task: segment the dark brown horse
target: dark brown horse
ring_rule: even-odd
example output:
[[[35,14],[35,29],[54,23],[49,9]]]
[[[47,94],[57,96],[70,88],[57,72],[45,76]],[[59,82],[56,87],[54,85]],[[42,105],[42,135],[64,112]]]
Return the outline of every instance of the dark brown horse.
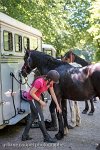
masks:
[[[55,84],[54,87],[57,98],[59,103],[62,108],[62,114],[57,113],[58,120],[59,126],[59,132],[55,135],[58,140],[59,138],[59,140],[64,137],[64,128],[62,115],[63,113],[63,108],[65,105],[65,99],[76,100],[77,98],[77,101],[87,100],[96,96],[100,97],[100,86],[98,81],[100,81],[100,63],[81,68],[76,68],[67,63],[65,63],[61,61],[54,58],[53,57],[38,51],[32,50],[31,51],[27,50],[24,59],[25,63],[24,64],[21,71],[23,76],[26,77],[33,69],[37,67],[41,74],[47,74],[48,71],[54,69],[58,71],[60,75],[60,80],[59,84]]]
[[[75,62],[81,65],[82,67],[90,65],[91,63],[83,59],[78,56],[72,51],[71,50],[67,52],[67,54],[66,52],[62,58],[61,56],[62,61],[66,62],[70,61],[68,62]],[[87,114],[89,115],[93,115],[93,114],[95,110],[93,101],[97,98],[93,98],[95,99],[90,99],[91,109],[89,113]],[[88,112],[89,108],[89,106],[88,101],[85,101],[85,109],[81,112],[84,114],[86,114]]]

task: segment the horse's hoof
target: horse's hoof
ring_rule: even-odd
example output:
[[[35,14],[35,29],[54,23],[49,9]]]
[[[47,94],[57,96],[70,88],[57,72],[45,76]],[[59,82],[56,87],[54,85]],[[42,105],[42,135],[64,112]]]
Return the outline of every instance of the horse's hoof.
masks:
[[[95,97],[93,100],[94,103],[97,103],[97,99]]]
[[[83,114],[87,114],[87,110],[83,110],[82,113]]]
[[[64,138],[64,134],[59,132],[55,135],[55,136],[57,140],[62,140],[60,139]]]
[[[67,135],[69,131],[67,127],[65,127],[64,130],[64,136],[66,136]]]
[[[93,112],[89,112],[88,115],[92,116],[93,114]]]
[[[74,127],[70,125],[68,125],[68,129],[74,129]]]

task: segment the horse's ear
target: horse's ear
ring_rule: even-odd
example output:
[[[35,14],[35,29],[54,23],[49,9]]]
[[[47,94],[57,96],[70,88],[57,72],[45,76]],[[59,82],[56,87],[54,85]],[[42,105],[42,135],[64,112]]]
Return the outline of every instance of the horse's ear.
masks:
[[[34,50],[36,51],[38,48],[37,46]]]
[[[25,46],[24,49],[24,54],[25,52],[28,56],[30,51],[28,48],[27,50]]]

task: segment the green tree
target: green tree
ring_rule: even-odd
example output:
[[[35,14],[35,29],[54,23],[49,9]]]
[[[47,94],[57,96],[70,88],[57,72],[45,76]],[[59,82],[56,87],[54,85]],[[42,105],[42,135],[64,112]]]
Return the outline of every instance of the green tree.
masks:
[[[43,0],[8,0],[10,1],[4,0],[6,1],[1,0],[0,4],[1,4],[0,10],[5,13],[18,20],[34,27],[37,28],[42,31],[43,35],[43,41],[46,43],[56,44],[57,45],[53,45],[58,49],[59,48],[55,41],[57,36],[59,35],[61,30],[65,30],[66,23],[63,19],[64,14],[63,3],[61,0],[47,0],[49,1]]]
[[[96,55],[95,55],[97,62],[99,60],[100,62],[100,1],[98,0],[95,1],[94,2],[93,0],[92,5],[89,10],[91,14],[89,21],[90,21],[91,25],[90,29],[87,31],[92,35],[93,39],[93,42],[96,48]]]
[[[53,44],[57,51],[57,55],[60,55],[64,53],[71,48],[75,49],[75,48],[87,50],[93,50],[100,46],[99,33],[99,25],[97,25],[97,21],[100,25],[98,17],[95,20],[95,13],[93,13],[94,9],[96,10],[95,5],[97,4],[94,2],[91,3],[92,0],[86,1],[88,0],[66,0],[68,1],[62,0],[8,0],[1,0],[0,3],[0,11],[5,13],[14,18],[22,22],[38,29],[42,31],[43,37],[43,42]],[[95,34],[93,28],[95,24],[96,20],[96,24],[95,29],[97,29],[97,34],[95,31]],[[95,0],[98,2],[99,2],[99,0]],[[100,12],[98,12],[99,16]],[[93,41],[96,40],[96,42]]]

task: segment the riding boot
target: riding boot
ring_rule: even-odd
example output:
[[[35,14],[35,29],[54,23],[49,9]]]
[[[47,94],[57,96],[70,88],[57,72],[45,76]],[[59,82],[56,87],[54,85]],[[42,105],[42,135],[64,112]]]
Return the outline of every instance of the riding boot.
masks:
[[[22,135],[22,141],[31,140],[33,138],[29,137],[29,135],[28,134],[32,124],[33,120],[35,120],[31,117],[31,113],[28,119],[27,124]]]
[[[39,121],[39,125],[41,130],[43,134],[44,140],[44,142],[52,143],[56,143],[58,141],[54,138],[51,138],[49,134],[47,132],[44,121]]]
[[[55,112],[53,113],[51,113],[51,124],[52,126],[46,130],[50,131],[57,131],[58,130],[57,127],[57,120]]]

